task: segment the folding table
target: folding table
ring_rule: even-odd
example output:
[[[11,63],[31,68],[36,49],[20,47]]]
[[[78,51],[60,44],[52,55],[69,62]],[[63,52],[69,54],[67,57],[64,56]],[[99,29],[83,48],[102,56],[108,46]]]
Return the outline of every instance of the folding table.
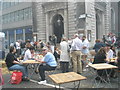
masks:
[[[31,78],[33,74],[34,74],[36,69],[38,68],[41,63],[37,61],[33,60],[25,60],[27,61],[23,61],[24,66],[26,64],[31,66],[32,65],[36,66],[31,69],[33,69],[31,74],[29,78]]]
[[[52,74],[52,75],[49,75],[50,78],[51,78],[52,81],[56,84],[58,84],[59,85],[59,89],[60,89],[60,84],[69,83],[69,82],[74,82],[74,86],[75,86],[75,83],[76,81],[79,81],[78,86],[77,86],[77,90],[79,88],[80,82],[82,80],[88,79],[85,77],[74,72],[60,73],[59,74]],[[75,88],[75,87],[74,88]]]
[[[98,75],[99,74],[96,74],[96,77],[94,79],[97,77],[101,78],[99,79],[101,80],[105,82],[105,83],[110,85],[111,88],[110,77],[110,73],[112,72],[108,73],[108,69],[117,69],[118,67],[110,64],[104,63],[100,63],[98,64],[92,64],[88,65],[91,66],[89,67],[93,69],[89,71],[92,71],[92,73],[97,73],[97,71],[98,70],[105,70],[106,77],[108,81],[106,81],[103,77]],[[98,85],[99,85],[99,84],[98,83]]]

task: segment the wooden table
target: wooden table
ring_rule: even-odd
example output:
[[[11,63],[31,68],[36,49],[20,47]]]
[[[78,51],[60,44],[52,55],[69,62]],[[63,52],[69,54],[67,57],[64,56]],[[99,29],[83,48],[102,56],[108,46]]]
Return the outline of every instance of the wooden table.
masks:
[[[26,67],[30,69],[31,69],[31,74],[29,73],[30,74],[29,78],[32,78],[33,75],[41,63],[37,61],[33,60],[25,60],[27,61],[22,61],[23,64],[28,66]]]
[[[97,70],[112,69],[115,69],[119,67],[109,64],[105,63],[100,63],[98,64],[90,64],[89,66]]]
[[[27,61],[22,61],[23,64],[39,64],[40,62],[33,60],[25,60]]]
[[[113,63],[117,60],[117,57],[113,58],[110,59],[106,61],[110,62],[114,62]]]
[[[106,70],[111,69],[117,69],[118,67],[110,64],[104,63],[101,63],[97,64],[90,64],[89,66],[92,68],[94,68],[92,69],[97,71],[98,70],[105,70],[106,75],[107,77],[106,78],[108,79],[108,83],[102,76],[99,76],[98,73],[96,77],[98,77],[106,83],[110,85],[111,87],[110,79],[110,75],[111,73],[108,74],[108,71]]]
[[[79,81],[78,87],[79,89],[80,81],[83,80],[87,79],[87,78],[74,72],[69,72],[67,73],[62,73],[50,75],[49,76],[55,84],[59,84],[59,88],[60,88],[60,84],[62,84],[66,83]]]

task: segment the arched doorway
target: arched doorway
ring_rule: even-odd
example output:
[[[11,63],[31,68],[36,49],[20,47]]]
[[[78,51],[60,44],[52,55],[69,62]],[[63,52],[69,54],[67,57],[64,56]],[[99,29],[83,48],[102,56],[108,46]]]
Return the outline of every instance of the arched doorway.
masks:
[[[55,14],[57,15],[53,16],[53,21],[52,19],[53,25],[53,34],[55,34],[57,38],[57,43],[60,43],[61,41],[61,39],[64,33],[64,25],[63,21],[64,21],[62,16],[59,14]]]

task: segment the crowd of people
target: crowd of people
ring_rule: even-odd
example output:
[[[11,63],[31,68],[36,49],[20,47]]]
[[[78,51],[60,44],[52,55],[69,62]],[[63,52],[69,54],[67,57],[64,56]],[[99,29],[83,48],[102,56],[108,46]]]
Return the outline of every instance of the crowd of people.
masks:
[[[41,78],[41,80],[39,83],[39,84],[44,83],[46,82],[45,75],[45,71],[55,70],[56,66],[57,68],[58,63],[60,63],[61,71],[63,73],[71,71],[69,69],[70,62],[73,69],[73,71],[79,74],[83,74],[81,73],[83,72],[85,67],[87,66],[89,61],[88,59],[89,53],[90,43],[87,39],[86,36],[82,36],[82,38],[79,37],[79,34],[74,34],[73,38],[68,40],[66,37],[63,37],[60,42],[59,47],[55,44],[57,44],[57,39],[55,35],[51,36],[50,35],[49,42],[46,43],[41,40],[40,40],[37,42],[30,42],[30,40],[28,40],[25,42],[21,41],[17,41],[15,44],[11,44],[10,47],[10,51],[7,55],[5,60],[8,68],[8,70],[20,70],[23,74],[23,80],[29,81],[27,80],[29,80],[28,76],[27,67],[20,63],[22,62],[16,58],[18,57],[21,59],[25,60],[29,60],[33,59],[43,64],[39,65],[39,74]],[[94,49],[96,54],[92,63],[108,63],[116,65],[119,64],[118,66],[120,66],[120,51],[118,51],[118,55],[117,53],[114,46],[117,41],[116,40],[115,35],[111,34],[109,34],[106,38],[104,35],[102,40],[98,39],[94,42],[96,42],[93,48]],[[34,56],[36,51],[44,56],[43,59],[36,59]],[[114,57],[118,56],[118,59],[116,63],[110,63],[109,60]],[[98,71],[98,74],[100,75],[105,71]],[[113,70],[112,78],[113,76],[114,78],[115,73]]]

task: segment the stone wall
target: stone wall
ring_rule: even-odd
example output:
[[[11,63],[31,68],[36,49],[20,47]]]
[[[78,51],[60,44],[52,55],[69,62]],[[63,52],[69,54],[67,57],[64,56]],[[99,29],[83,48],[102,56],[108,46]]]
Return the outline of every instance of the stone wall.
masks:
[[[76,17],[75,19],[76,13],[76,4],[72,2],[68,2],[68,30],[69,38],[73,37],[73,33],[74,35],[77,31],[76,26]]]
[[[44,41],[46,41],[46,32],[47,34],[45,26],[46,21],[45,23],[46,19],[45,21],[45,15],[44,10],[42,6],[42,2],[37,2],[36,5],[36,16],[37,20],[36,18],[37,22],[37,32],[38,32],[37,36],[38,40],[40,39]]]

